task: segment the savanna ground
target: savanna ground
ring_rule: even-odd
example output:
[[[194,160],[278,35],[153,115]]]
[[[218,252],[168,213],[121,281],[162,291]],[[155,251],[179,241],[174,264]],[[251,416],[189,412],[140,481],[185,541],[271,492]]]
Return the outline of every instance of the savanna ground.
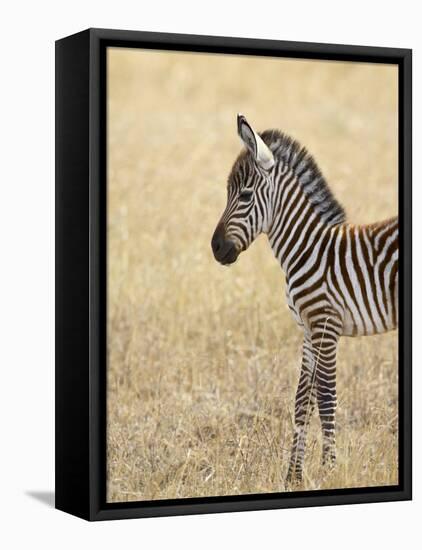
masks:
[[[292,434],[295,390],[299,374],[301,335],[284,303],[284,277],[263,235],[232,267],[224,268],[213,260],[210,238],[225,204],[225,184],[230,167],[242,146],[236,134],[236,112],[243,112],[259,131],[276,126],[300,140],[313,154],[337,197],[345,207],[350,221],[357,223],[373,222],[397,214],[397,71],[393,66],[272,59],[211,56],[112,49],[108,55],[108,501],[127,501],[283,491]],[[337,467],[329,475],[320,470],[321,435],[316,415],[310,424],[303,489],[391,485],[397,482],[397,332],[379,336],[341,340],[338,359]]]

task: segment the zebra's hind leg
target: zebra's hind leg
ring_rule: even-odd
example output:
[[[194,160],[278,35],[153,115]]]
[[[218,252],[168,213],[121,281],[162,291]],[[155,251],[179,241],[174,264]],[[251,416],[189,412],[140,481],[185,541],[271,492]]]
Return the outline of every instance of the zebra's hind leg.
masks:
[[[307,430],[310,418],[314,409],[316,397],[315,383],[315,362],[313,356],[313,349],[311,339],[307,336],[304,337],[303,347],[302,364],[299,382],[296,393],[295,406],[295,424],[292,448],[286,483],[301,483],[303,475],[303,467]]]
[[[329,316],[323,321],[316,323],[312,329],[312,342],[316,363],[315,378],[316,394],[322,431],[322,465],[333,467],[336,461],[335,418],[337,401],[336,390],[336,359],[338,343],[342,330],[342,325],[340,320],[333,316]]]

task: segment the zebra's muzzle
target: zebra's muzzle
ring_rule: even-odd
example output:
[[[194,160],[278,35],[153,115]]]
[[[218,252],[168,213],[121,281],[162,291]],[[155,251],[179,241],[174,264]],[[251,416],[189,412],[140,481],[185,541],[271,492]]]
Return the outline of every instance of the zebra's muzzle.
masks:
[[[219,259],[217,260],[223,265],[229,265],[233,263],[237,260],[238,254],[239,254],[233,242],[228,241],[228,248],[224,255]]]
[[[216,229],[212,238],[211,245],[215,259],[220,263],[224,265],[228,265],[234,263],[238,257],[239,253],[234,242],[230,240],[225,237],[224,227],[219,224]]]

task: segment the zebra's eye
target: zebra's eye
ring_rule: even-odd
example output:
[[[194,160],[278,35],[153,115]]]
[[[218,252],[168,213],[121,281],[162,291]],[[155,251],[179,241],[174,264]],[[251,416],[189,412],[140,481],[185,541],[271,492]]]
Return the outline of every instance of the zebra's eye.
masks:
[[[253,192],[248,190],[244,190],[246,191],[242,191],[239,195],[239,201],[242,202],[248,202],[252,198]]]

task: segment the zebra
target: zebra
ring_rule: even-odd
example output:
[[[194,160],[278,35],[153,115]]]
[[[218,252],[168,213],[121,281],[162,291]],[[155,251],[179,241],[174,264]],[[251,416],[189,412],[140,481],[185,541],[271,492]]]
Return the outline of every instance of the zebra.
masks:
[[[293,441],[286,479],[286,484],[302,482],[307,427],[314,408],[318,407],[322,433],[322,465],[331,469],[336,463],[335,420],[337,402],[336,391],[336,356],[340,336],[356,336],[377,334],[396,329],[398,324],[398,217],[393,217],[385,221],[368,225],[355,225],[347,223],[344,209],[335,198],[312,156],[295,140],[278,130],[268,130],[258,134],[242,114],[237,115],[238,134],[246,148],[239,154],[228,177],[226,206],[212,237],[211,244],[215,259],[223,265],[232,264],[260,233],[266,234],[274,254],[285,274],[287,303],[297,323],[303,330],[302,362],[295,400]]]

